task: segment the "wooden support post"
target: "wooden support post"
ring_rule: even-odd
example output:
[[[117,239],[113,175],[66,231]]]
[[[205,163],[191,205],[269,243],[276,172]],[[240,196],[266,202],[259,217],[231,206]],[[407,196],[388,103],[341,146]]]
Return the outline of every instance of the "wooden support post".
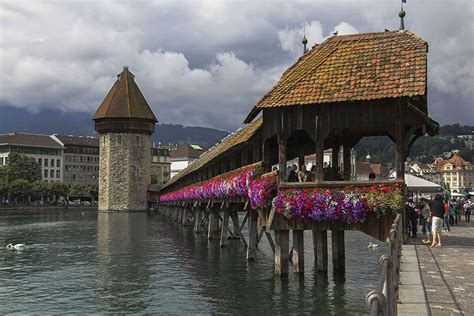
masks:
[[[189,211],[187,206],[183,207],[182,217],[181,219],[181,223],[184,227],[185,226],[188,224]]]
[[[255,210],[249,210],[250,214],[249,225],[248,224],[249,234],[249,238],[247,250],[247,260],[252,260],[255,258],[255,254],[257,245],[258,225],[258,212]]]
[[[293,235],[293,265],[294,273],[304,273],[304,230],[294,230],[292,231]]]
[[[194,232],[196,233],[200,233],[202,230],[201,224],[202,220],[202,211],[200,206],[197,206],[196,209],[194,221]]]
[[[344,144],[343,149],[343,164],[344,168],[343,173],[343,179],[347,181],[350,181],[352,176],[351,163],[351,154],[352,146],[348,144]]]
[[[345,270],[345,251],[344,234],[344,230],[332,230],[332,252],[333,270],[339,272],[344,272]]]
[[[224,217],[222,223],[221,235],[220,242],[220,247],[224,247],[227,240],[228,233],[229,231],[229,211],[230,210],[226,209],[224,211]]]
[[[272,237],[270,232],[265,231],[265,234],[270,245],[274,254],[275,254],[275,244]]]
[[[287,182],[286,167],[287,162],[286,157],[286,151],[287,139],[279,134],[278,139],[278,150],[279,166],[279,170],[278,174],[280,183],[281,182]]]
[[[293,230],[293,271],[296,273],[304,273],[304,230]]]
[[[339,152],[340,148],[339,144],[337,144],[332,146],[332,155],[331,159],[332,161],[332,165],[331,165],[334,171],[336,171],[339,166]]]
[[[289,252],[289,230],[275,230],[275,275],[283,277],[287,276],[289,271],[289,260],[288,256]]]
[[[321,134],[317,134],[315,155],[316,176],[316,181],[323,181],[324,179],[324,164],[323,166],[324,160],[324,139],[322,139],[322,135]]]
[[[300,169],[302,165],[306,164],[305,163],[305,157],[304,148],[305,147],[301,146],[299,148],[298,165],[298,169]]]
[[[232,211],[230,212],[230,216],[231,218],[233,223],[233,227],[234,235],[239,237],[243,245],[246,247],[248,246],[246,241],[241,231],[239,223],[238,215],[237,211]]]
[[[218,230],[219,222],[218,223],[218,218],[215,212],[214,211],[210,211],[212,212],[209,215],[208,234],[208,238],[209,240],[213,239],[214,235]]]
[[[326,230],[322,231],[316,230],[312,230],[313,240],[313,244],[316,267],[318,271],[327,271],[328,265],[328,255],[327,232]]]

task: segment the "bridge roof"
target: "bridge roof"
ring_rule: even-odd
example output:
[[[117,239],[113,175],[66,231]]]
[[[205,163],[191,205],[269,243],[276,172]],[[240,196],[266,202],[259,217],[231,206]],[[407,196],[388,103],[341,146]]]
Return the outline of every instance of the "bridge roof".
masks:
[[[367,100],[425,95],[427,83],[427,56],[428,44],[417,36],[407,31],[403,30],[329,37],[322,43],[315,46],[301,57],[298,61],[285,72],[277,83],[254,107],[246,119],[246,123],[250,122],[262,109],[296,105],[305,105],[336,102]]]
[[[248,141],[259,130],[262,125],[263,121],[263,117],[259,117],[258,119],[242,128],[227,136],[219,143],[214,146],[201,155],[198,159],[194,161],[165,184],[162,189],[167,187],[172,184],[177,182],[185,176],[200,169],[210,163],[215,159],[219,157],[231,149]]]

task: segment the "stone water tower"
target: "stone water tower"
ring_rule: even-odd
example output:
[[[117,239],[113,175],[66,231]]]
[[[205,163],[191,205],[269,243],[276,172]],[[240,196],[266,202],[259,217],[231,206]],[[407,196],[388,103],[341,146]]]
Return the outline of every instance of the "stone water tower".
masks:
[[[151,148],[151,135],[154,131],[157,120],[151,109],[134,80],[134,76],[129,70],[126,66],[119,76],[94,115],[95,129],[100,135],[99,197],[99,211],[147,211],[147,189],[150,182]]]

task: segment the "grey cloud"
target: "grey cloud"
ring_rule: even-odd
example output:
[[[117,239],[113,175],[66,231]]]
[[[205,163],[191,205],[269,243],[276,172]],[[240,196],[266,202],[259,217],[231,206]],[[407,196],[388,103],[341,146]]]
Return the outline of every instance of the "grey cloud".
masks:
[[[162,122],[209,126],[229,130],[237,128],[252,106],[278,79],[283,71],[296,60],[302,50],[301,43],[302,27],[306,24],[309,46],[321,41],[336,29],[341,34],[380,31],[398,28],[399,2],[395,1],[246,1],[169,1],[1,1],[0,6],[0,71],[0,102],[34,110],[56,108],[66,111],[94,111],[115,80],[115,75],[123,65],[129,65],[145,96]],[[474,123],[473,98],[473,5],[467,0],[448,5],[445,1],[414,1],[408,0],[406,22],[407,28],[430,43],[429,64],[429,91],[430,113],[442,123]]]

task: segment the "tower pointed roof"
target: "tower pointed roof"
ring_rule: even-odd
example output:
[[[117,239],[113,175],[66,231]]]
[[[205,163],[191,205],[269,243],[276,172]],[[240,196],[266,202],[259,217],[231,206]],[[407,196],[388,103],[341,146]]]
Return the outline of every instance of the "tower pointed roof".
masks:
[[[124,67],[123,71],[118,76],[117,80],[112,87],[100,105],[93,117],[93,120],[112,119],[130,119],[149,120],[155,123],[158,121],[134,80],[134,75],[129,71],[128,67]]]

